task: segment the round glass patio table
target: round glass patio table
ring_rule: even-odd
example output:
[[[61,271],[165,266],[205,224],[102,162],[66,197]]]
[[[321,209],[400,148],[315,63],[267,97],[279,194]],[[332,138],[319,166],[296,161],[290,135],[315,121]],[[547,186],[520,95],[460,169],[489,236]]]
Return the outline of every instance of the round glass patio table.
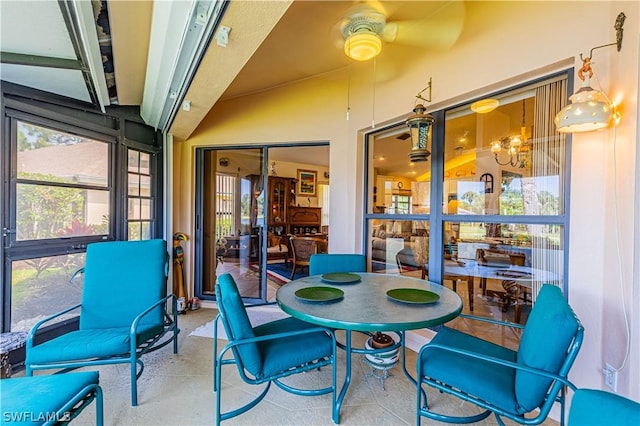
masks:
[[[345,381],[335,403],[337,416],[351,380],[351,352],[363,353],[363,350],[353,350],[351,342],[351,331],[367,332],[388,331],[399,335],[402,348],[402,365],[405,375],[415,383],[415,379],[406,371],[404,338],[405,331],[441,325],[457,317],[463,308],[462,299],[454,292],[439,284],[415,278],[398,275],[370,273],[357,273],[361,278],[359,282],[339,284],[325,282],[320,275],[306,277],[292,281],[279,288],[276,294],[276,300],[283,311],[298,319],[311,323],[336,329],[345,330],[345,342],[343,346],[346,352],[345,373]],[[391,298],[387,295],[387,291],[400,288],[423,290],[435,293],[440,297],[437,301],[429,303],[402,302]],[[341,298],[332,297],[329,301],[313,301],[296,296],[297,291],[317,286],[338,289],[344,293]],[[333,419],[337,424],[340,419]]]

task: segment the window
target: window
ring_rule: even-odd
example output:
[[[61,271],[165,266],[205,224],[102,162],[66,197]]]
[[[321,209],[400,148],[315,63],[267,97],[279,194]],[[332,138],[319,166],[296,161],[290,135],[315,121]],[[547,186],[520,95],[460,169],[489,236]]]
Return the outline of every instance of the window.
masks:
[[[383,273],[401,273],[440,282],[468,280],[474,298],[497,294],[501,307],[498,312],[514,313],[509,303],[519,306],[530,305],[543,282],[565,286],[565,243],[568,233],[566,210],[568,204],[567,187],[569,169],[565,136],[555,131],[552,105],[561,105],[566,99],[567,75],[560,75],[491,95],[500,105],[488,113],[473,112],[470,103],[431,113],[435,116],[437,129],[430,133],[428,148],[432,153],[427,162],[411,163],[407,155],[410,149],[407,127],[403,123],[369,135],[366,147],[368,178],[367,233],[367,252],[371,255],[373,271]],[[526,313],[518,320],[526,321]]]
[[[150,163],[151,155],[148,153],[142,152],[132,149],[128,149],[128,165],[127,184],[128,188],[127,201],[127,206],[128,240],[145,240],[151,238],[151,228],[153,208],[153,201],[151,184],[152,180]]]
[[[238,229],[238,219],[236,216],[236,176],[218,173],[216,175],[216,228],[216,240],[222,237],[235,235],[235,230]],[[247,213],[250,207],[246,207]]]
[[[411,214],[411,196],[395,195],[391,195],[391,205],[389,209],[389,214]]]
[[[326,227],[328,228],[329,223],[330,203],[330,184],[318,184],[319,198],[319,205],[322,209],[321,218],[321,225],[323,228]]]
[[[112,234],[113,202],[113,177],[110,172],[111,142],[89,137],[16,118],[12,148],[16,151],[16,161],[9,166],[16,171],[11,187],[16,196],[8,228],[14,230],[12,247],[8,251],[9,280],[11,284],[10,331],[28,331],[37,320],[80,302],[82,287],[82,278],[70,280],[72,274],[84,265],[84,250],[87,242],[103,239]],[[65,321],[78,314],[74,312],[58,318],[50,324]]]
[[[84,265],[85,251],[88,244],[98,241],[155,238],[159,235],[162,216],[158,199],[158,186],[162,176],[155,159],[161,151],[157,133],[141,121],[131,121],[131,114],[125,113],[126,118],[87,111],[84,105],[75,106],[71,101],[59,105],[55,100],[43,101],[48,95],[40,92],[3,85],[3,124],[6,140],[0,145],[3,177],[0,221],[4,230],[1,319],[1,331],[27,331],[40,319],[80,302],[83,284],[81,275],[70,281],[74,273]],[[51,322],[46,332],[49,337],[61,332],[64,327],[71,328],[77,311]]]
[[[77,236],[104,235],[108,234],[111,207],[109,181],[109,143],[82,137],[29,123],[20,120],[16,122],[17,137],[16,186],[16,215],[15,232],[17,241],[28,241]]]

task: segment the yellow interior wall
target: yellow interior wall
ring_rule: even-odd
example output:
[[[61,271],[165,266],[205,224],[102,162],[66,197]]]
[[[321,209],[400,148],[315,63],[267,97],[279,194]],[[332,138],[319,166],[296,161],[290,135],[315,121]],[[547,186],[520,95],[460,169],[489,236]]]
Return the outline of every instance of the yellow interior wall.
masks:
[[[395,63],[392,55],[383,53],[377,60],[377,70],[386,70],[373,85],[373,62],[352,64],[350,70],[345,69],[250,96],[217,103],[190,138],[180,146],[173,172],[178,204],[174,228],[193,230],[194,182],[193,155],[197,146],[232,145],[305,141],[330,141],[330,176],[335,183],[331,189],[331,251],[360,252],[362,246],[363,150],[362,133],[373,125],[402,121],[412,110],[415,93],[424,88],[430,76],[433,80],[433,102],[429,109],[440,109],[496,89],[532,79],[571,66],[580,67],[579,53],[614,40],[613,23],[619,11],[626,11],[625,45],[619,54],[612,48],[599,50],[594,67],[603,90],[621,94],[625,100],[625,118],[618,132],[618,142],[627,154],[618,162],[616,171],[611,165],[611,130],[574,136],[573,140],[571,174],[571,239],[564,245],[569,248],[569,295],[572,305],[585,324],[586,339],[570,378],[580,387],[602,387],[601,368],[604,362],[618,363],[624,353],[625,340],[620,295],[620,285],[635,304],[630,319],[635,334],[630,361],[619,376],[619,390],[639,400],[640,386],[637,381],[640,359],[637,338],[639,334],[639,278],[633,260],[625,257],[623,283],[617,284],[616,242],[611,231],[611,223],[619,222],[624,230],[621,243],[625,253],[638,256],[638,189],[627,180],[627,187],[619,182],[617,205],[618,216],[614,216],[612,188],[613,176],[634,176],[638,185],[637,126],[639,5],[635,2],[589,2],[585,8],[572,2],[469,2],[464,30],[454,47],[447,51],[425,51],[411,63]],[[349,104],[351,112],[348,122],[345,115]]]

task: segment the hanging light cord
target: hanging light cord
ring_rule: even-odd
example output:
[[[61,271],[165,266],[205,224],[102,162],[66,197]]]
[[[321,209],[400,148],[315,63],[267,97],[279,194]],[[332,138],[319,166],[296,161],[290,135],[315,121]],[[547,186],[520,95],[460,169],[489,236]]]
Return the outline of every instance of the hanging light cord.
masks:
[[[373,89],[372,110],[372,116],[371,127],[375,129],[375,112],[376,90],[376,69],[377,61],[375,57],[373,60]]]
[[[624,358],[620,366],[613,369],[617,372],[621,371],[625,366],[628,361],[631,348],[631,334],[628,310],[626,303],[626,296],[624,284],[624,280],[623,257],[620,245],[620,229],[618,217],[619,213],[618,205],[617,152],[617,121],[615,104],[609,98],[604,91],[600,90],[601,91],[614,112],[613,129],[613,180],[614,178],[613,192],[614,202],[613,202],[615,226],[616,251],[618,259],[618,267],[620,290],[626,334],[626,346]],[[599,89],[602,89],[596,74],[594,76]]]
[[[350,94],[351,74],[351,64],[349,64],[348,68],[348,72],[347,93],[347,103],[346,116],[346,120],[349,121],[350,119]]]

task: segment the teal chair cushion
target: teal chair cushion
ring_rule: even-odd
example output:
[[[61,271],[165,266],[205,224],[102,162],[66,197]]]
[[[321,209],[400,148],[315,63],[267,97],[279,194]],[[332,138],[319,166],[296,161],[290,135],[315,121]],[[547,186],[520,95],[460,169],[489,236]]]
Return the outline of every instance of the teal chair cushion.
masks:
[[[548,284],[544,284],[535,301],[535,306],[528,319],[520,342],[517,359],[518,363],[531,367],[540,369],[553,373],[558,373],[561,366],[565,359],[569,347],[577,331],[579,325],[568,302],[563,296],[560,287]],[[516,398],[519,404],[525,411],[529,411],[537,407],[542,403],[550,384],[551,380],[528,372],[518,371],[515,378],[515,386]]]
[[[129,327],[136,316],[144,310],[167,295],[166,277],[168,257],[165,240],[156,239],[141,241],[119,241],[95,243],[87,245],[82,302],[82,311],[80,317],[80,329],[91,329]],[[163,307],[158,307],[153,314],[148,315],[142,320],[142,324],[163,324]]]
[[[434,348],[424,351],[421,360],[424,375],[450,385],[455,388],[462,389],[467,393],[478,397],[512,412],[517,412],[517,403],[514,392],[514,383],[515,373],[514,369],[488,362],[478,358],[474,358],[439,349]],[[443,327],[428,345],[439,344],[505,360],[515,362],[517,355],[515,351],[450,328]]]
[[[571,406],[569,416],[569,426],[600,426],[605,425],[628,426],[637,426],[640,422],[640,403],[612,393],[599,390],[585,389],[578,389],[575,393],[571,401]]]
[[[230,340],[236,340],[254,338],[255,334],[249,319],[243,302],[233,277],[229,274],[224,274],[218,277],[218,285],[216,288],[216,298],[219,310],[222,316],[223,324]],[[263,361],[257,343],[249,343],[237,346],[236,350],[239,352],[239,357],[242,361],[244,368],[256,377],[261,373]]]
[[[258,344],[263,361],[263,367],[259,377],[268,377],[297,366],[325,357],[331,357],[333,342],[330,336],[323,332],[319,332],[280,338],[264,341]],[[274,321],[255,327],[254,331],[257,337],[287,332],[303,330],[315,327],[315,325],[290,317]]]
[[[315,254],[310,257],[309,271],[309,275],[318,275],[326,273],[339,272],[367,272],[365,255],[355,254],[331,254]]]
[[[27,364],[53,363],[64,361],[110,357],[115,355],[126,354],[130,352],[130,341],[129,336],[130,328],[119,328],[88,330],[77,330],[32,347],[27,353]],[[163,332],[163,326],[142,326],[138,335],[138,342],[143,342],[156,335]]]
[[[1,389],[0,396],[2,416],[2,424],[35,425],[40,425],[49,419],[39,417],[47,415],[51,416],[66,405],[73,397],[87,386],[94,384],[98,384],[99,376],[98,372],[80,372],[74,373],[25,377],[16,377],[2,380],[0,384]]]

